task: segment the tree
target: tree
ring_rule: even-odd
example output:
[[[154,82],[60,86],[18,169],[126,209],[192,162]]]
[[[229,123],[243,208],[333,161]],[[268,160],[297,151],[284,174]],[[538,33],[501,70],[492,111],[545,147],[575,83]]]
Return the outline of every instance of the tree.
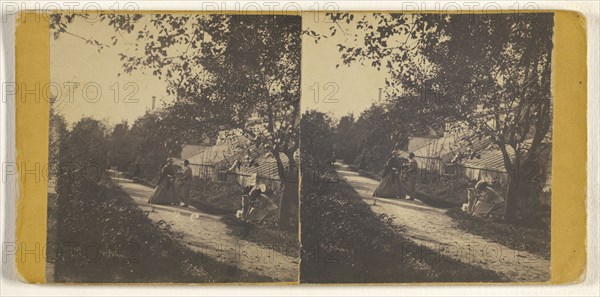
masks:
[[[361,137],[360,153],[354,161],[361,169],[366,170],[373,174],[379,174],[391,152],[395,149],[395,144],[390,137],[394,130],[389,127],[387,121],[387,111],[384,105],[374,105],[362,112],[355,125],[355,133]]]
[[[290,163],[290,168],[297,168],[293,156],[298,147],[299,104],[300,98],[300,48],[301,20],[299,16],[268,15],[253,15],[155,14],[146,16],[134,15],[99,14],[98,19],[113,27],[118,34],[134,34],[137,41],[131,52],[120,54],[124,73],[135,71],[149,71],[167,82],[169,93],[177,97],[176,102],[168,109],[168,113],[176,114],[176,127],[188,129],[188,134],[201,138],[216,131],[227,130],[243,135],[251,143],[270,152],[276,160],[279,177],[283,181],[289,177],[279,153],[285,154]],[[59,38],[64,34],[72,34],[67,28],[75,19],[90,17],[86,14],[70,15],[58,14],[52,16],[51,27],[54,31],[54,37]],[[280,202],[279,226],[286,228],[290,219],[287,206],[297,202],[297,196],[284,189]],[[101,50],[106,47],[117,44],[121,38],[116,34],[110,42],[100,41],[87,37],[77,36]]]
[[[417,98],[411,97],[402,97],[373,105],[361,113],[356,122],[350,125],[350,118],[341,118],[336,131],[336,146],[342,150],[351,152],[352,158],[347,161],[357,164],[360,169],[366,170],[375,175],[379,174],[391,152],[395,150],[402,149],[407,145],[409,136],[429,132],[428,128],[436,126],[427,122],[432,117],[431,113],[423,113]]]
[[[301,151],[300,158],[302,166],[302,177],[308,184],[317,182],[321,178],[332,170],[332,165],[335,161],[334,156],[334,145],[333,141],[334,137],[333,123],[331,118],[327,114],[313,110],[305,112],[302,116],[301,125],[302,132],[300,136],[301,138]]]
[[[105,177],[105,173],[109,165],[108,160],[107,129],[104,123],[88,117],[84,117],[75,124],[65,140],[59,152],[57,183],[57,192],[59,195],[69,193],[74,189],[86,189],[90,185],[95,184]]]
[[[359,150],[361,142],[358,138],[355,129],[354,131],[355,121],[353,113],[342,117],[341,117],[335,129],[334,141],[335,147],[335,152],[336,158],[342,159],[347,163],[352,163],[360,151]]]
[[[135,174],[148,179],[152,179],[156,177],[165,163],[167,158],[180,155],[183,144],[176,132],[177,128],[165,123],[165,119],[158,114],[154,113],[148,113],[135,120],[129,133],[130,141],[135,144],[134,151],[136,165],[138,170]]]
[[[448,61],[436,61],[442,70],[446,81],[456,77],[456,72],[459,68],[469,73],[472,80],[480,84],[471,86],[472,91],[464,89],[455,94],[453,100],[459,102],[460,110],[454,117],[457,123],[464,123],[478,137],[490,138],[502,153],[504,165],[510,180],[507,191],[506,218],[514,221],[519,210],[530,211],[525,207],[518,207],[529,199],[538,195],[542,185],[541,171],[544,166],[540,158],[546,148],[544,142],[550,141],[550,130],[552,122],[552,102],[550,85],[553,21],[553,14],[536,14],[532,16],[499,15],[493,18],[477,16],[474,20],[478,26],[463,25],[444,28],[448,36],[459,36],[456,28],[468,26],[470,33],[467,43],[451,38],[437,45],[438,49],[443,49],[455,57],[460,53],[463,58],[462,65]],[[468,23],[464,18],[455,22]]]
[[[129,125],[126,120],[120,123],[115,125],[108,139],[108,153],[111,166],[115,166],[120,170],[125,171],[136,160],[135,152],[139,144],[136,138],[131,137]]]
[[[547,140],[552,121],[550,84],[553,14],[452,15],[402,14],[374,14],[372,18],[366,17],[355,21],[353,14],[330,14],[336,27],[351,26],[355,28],[357,44],[353,46],[339,45],[342,60],[344,64],[369,62],[376,68],[385,67],[388,72],[387,89],[399,103],[408,95],[420,95],[422,104],[420,111],[430,119],[446,119],[450,120],[455,130],[468,130],[465,137],[490,138],[502,153],[505,169],[509,176],[506,210],[507,220],[515,220],[519,202],[534,194],[533,190],[540,185],[539,180],[527,180],[532,166],[539,168],[539,157],[544,147],[543,142]],[[437,101],[429,103],[429,97]]]

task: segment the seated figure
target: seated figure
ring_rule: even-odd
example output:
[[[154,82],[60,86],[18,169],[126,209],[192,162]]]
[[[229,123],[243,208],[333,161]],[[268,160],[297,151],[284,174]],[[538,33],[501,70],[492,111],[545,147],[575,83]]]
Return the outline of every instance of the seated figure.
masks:
[[[469,188],[467,194],[468,200],[467,204],[463,204],[462,210],[477,217],[484,217],[488,218],[495,217],[502,217],[504,210],[505,201],[501,196],[484,181],[479,181],[474,188]]]
[[[236,216],[241,220],[254,223],[260,223],[275,222],[277,215],[278,207],[276,203],[263,193],[267,191],[265,185],[260,185],[251,189],[248,195],[242,195],[242,210],[238,211]]]

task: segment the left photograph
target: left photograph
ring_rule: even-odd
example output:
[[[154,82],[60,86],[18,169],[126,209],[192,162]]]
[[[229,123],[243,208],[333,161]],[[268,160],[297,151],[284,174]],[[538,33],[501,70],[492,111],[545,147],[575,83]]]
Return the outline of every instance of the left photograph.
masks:
[[[47,283],[297,283],[299,271],[298,131],[300,116],[301,17],[294,15],[187,14],[174,12],[145,14],[52,14],[50,21],[50,95],[48,221],[46,267]]]

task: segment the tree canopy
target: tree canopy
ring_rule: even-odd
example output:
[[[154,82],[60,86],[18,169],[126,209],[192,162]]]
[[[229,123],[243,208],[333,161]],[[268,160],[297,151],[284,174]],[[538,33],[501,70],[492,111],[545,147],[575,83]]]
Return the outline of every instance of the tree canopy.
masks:
[[[229,131],[231,137],[243,136],[254,146],[269,152],[276,158],[279,177],[284,180],[286,171],[279,153],[285,153],[295,168],[293,155],[298,148],[298,136],[300,92],[300,48],[301,20],[299,16],[274,15],[179,14],[109,14],[101,13],[93,17],[115,29],[110,41],[102,41],[72,33],[68,27],[79,19],[91,18],[90,14],[54,14],[50,25],[54,38],[61,38],[64,34],[73,35],[96,47],[100,50],[124,42],[123,34],[134,34],[136,41],[127,50],[120,53],[123,73],[127,74],[136,71],[151,73],[167,83],[167,93],[177,98],[173,104],[165,108],[164,118],[174,130],[171,143],[197,142],[207,137],[213,137],[221,131]]]
[[[408,128],[408,133],[417,133],[416,127],[438,130],[440,126],[450,127],[451,131],[468,137],[489,138],[502,151],[505,168],[511,179],[508,192],[507,215],[512,216],[516,200],[523,199],[531,192],[525,189],[537,186],[523,181],[521,172],[524,168],[537,163],[545,141],[550,141],[549,133],[552,120],[552,103],[550,86],[553,21],[553,13],[527,14],[482,14],[478,15],[442,14],[365,14],[360,16],[349,13],[333,13],[329,15],[334,23],[329,32],[323,35],[353,34],[354,44],[338,44],[342,64],[363,63],[388,72],[386,87],[390,105]]]

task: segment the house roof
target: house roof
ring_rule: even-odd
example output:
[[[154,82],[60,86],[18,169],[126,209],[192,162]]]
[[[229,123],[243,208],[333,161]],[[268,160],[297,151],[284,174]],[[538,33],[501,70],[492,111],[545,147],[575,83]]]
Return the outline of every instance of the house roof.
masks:
[[[450,159],[452,154],[458,151],[463,147],[469,144],[465,139],[465,134],[451,134],[438,139],[431,142],[413,151],[415,156],[429,158],[440,158],[446,161],[446,159]]]
[[[265,177],[275,179],[279,179],[279,177],[276,160],[271,154],[267,154],[259,157],[254,160],[255,166],[250,166],[242,165],[240,168],[240,173],[245,174],[251,175],[256,173],[258,177]],[[285,154],[280,153],[280,157],[286,169],[289,165],[289,160]]]
[[[490,170],[506,173],[502,151],[488,138],[477,138],[474,134],[468,135],[464,133],[462,134],[452,134],[433,141],[414,151],[415,157],[440,159],[443,163],[448,163],[452,162],[457,153],[465,153],[465,156],[457,163],[466,167]],[[514,151],[511,147],[507,146],[507,152],[511,160],[515,155]],[[529,139],[524,142],[525,146],[531,144],[532,139]],[[550,168],[551,164],[549,159],[544,166]],[[550,139],[543,142],[549,143]],[[474,151],[473,155],[469,154]]]
[[[487,169],[488,170],[495,170],[501,172],[506,172],[502,152],[498,149],[491,150],[484,150],[479,153],[480,158],[467,158],[462,165],[467,167]],[[507,152],[511,159],[514,157],[514,152],[511,148],[507,148]]]
[[[242,154],[244,154],[249,146],[248,142],[243,139],[239,139],[233,142],[222,142],[215,145],[202,148],[198,153],[186,159],[192,164],[203,165],[211,165],[216,166],[221,165],[226,166],[230,164]]]
[[[266,177],[274,179],[279,179],[276,160],[271,154],[265,154],[264,150],[257,149],[244,140],[239,140],[232,143],[219,143],[213,146],[203,148],[196,154],[186,159],[193,165],[198,165],[213,166],[219,169],[227,169],[237,161],[241,161],[240,173],[249,175],[256,174],[260,177]],[[286,154],[280,153],[280,157],[286,168],[290,164]],[[254,166],[249,166],[245,163],[247,158],[253,158]]]
[[[204,144],[186,144],[182,149],[181,153],[181,157],[180,159],[184,160],[196,155],[210,147],[210,145]]]
[[[461,159],[460,164],[464,166],[505,172],[504,168],[503,157],[501,151],[495,147],[491,139],[487,138],[479,138],[472,134],[453,134],[445,136],[426,145],[414,151],[416,157],[441,159],[443,162],[448,163],[452,162],[454,157],[459,153],[465,153],[467,156]],[[513,157],[515,152],[508,148],[509,156]],[[470,152],[476,152],[471,157]]]

